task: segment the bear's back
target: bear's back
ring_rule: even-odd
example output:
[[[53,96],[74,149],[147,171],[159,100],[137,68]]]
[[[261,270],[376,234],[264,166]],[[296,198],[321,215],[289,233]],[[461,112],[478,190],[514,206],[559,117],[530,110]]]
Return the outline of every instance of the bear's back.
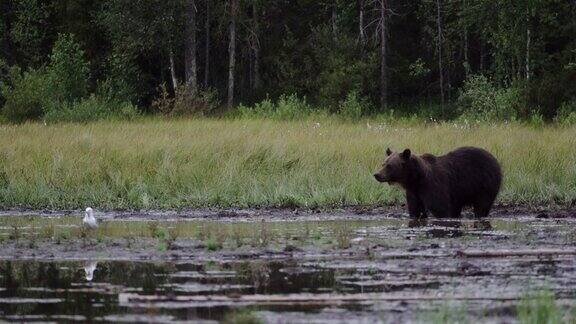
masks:
[[[472,203],[485,195],[491,196],[496,195],[500,188],[502,177],[500,165],[493,155],[483,149],[474,147],[462,147],[436,159],[436,165],[435,169],[443,174],[448,183],[450,194],[454,202],[458,202],[466,204]]]

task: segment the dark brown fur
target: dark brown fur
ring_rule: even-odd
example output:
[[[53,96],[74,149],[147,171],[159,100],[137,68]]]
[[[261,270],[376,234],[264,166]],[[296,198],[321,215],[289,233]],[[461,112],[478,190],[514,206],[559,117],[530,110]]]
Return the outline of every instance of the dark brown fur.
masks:
[[[445,155],[437,157],[431,154],[424,154],[420,156],[412,155],[409,148],[400,153],[387,150],[387,157],[381,170],[373,175],[380,182],[397,183],[405,189],[408,209],[410,216],[417,218],[427,216],[427,211],[431,212],[435,217],[459,217],[464,206],[473,206],[476,217],[484,217],[488,215],[500,189],[502,178],[501,168],[497,160],[487,151],[479,148],[471,147],[461,147]]]

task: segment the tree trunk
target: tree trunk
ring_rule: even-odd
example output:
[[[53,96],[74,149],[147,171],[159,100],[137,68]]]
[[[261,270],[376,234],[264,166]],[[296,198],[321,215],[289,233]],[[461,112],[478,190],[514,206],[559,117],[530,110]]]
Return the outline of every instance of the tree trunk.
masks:
[[[467,79],[470,73],[470,68],[469,55],[468,50],[469,52],[468,46],[469,48],[468,31],[467,26],[465,26],[464,29],[464,46],[463,50],[464,52],[464,60],[465,76]],[[464,8],[462,9],[466,9],[467,5],[467,1],[465,0],[464,0],[463,4]]]
[[[178,82],[175,69],[174,55],[172,46],[170,44],[169,51],[169,66],[171,78],[173,88],[174,92],[178,86]]]
[[[238,7],[238,0],[230,0],[230,28],[229,51],[228,88],[228,92],[227,103],[228,108],[232,108],[234,103],[234,76],[235,72],[236,40],[236,23]]]
[[[213,0],[206,0],[206,9],[205,32],[205,58],[204,81],[204,87],[208,89],[209,83],[209,73],[210,51],[210,2]]]
[[[526,19],[526,23],[527,27],[526,32],[526,47],[525,64],[526,80],[529,81],[530,79],[530,50],[531,36],[531,32],[529,23],[529,16],[527,12]]]
[[[186,8],[186,32],[185,55],[185,69],[186,83],[190,91],[195,92],[197,89],[197,84],[196,41],[196,13],[195,0],[188,0]]]
[[[388,89],[387,78],[387,37],[386,4],[386,0],[380,0],[381,7],[380,10],[380,31],[381,29],[380,41],[381,70],[380,81],[381,81],[380,98],[381,107],[384,111],[387,107],[387,93]]]
[[[259,89],[261,85],[260,66],[260,40],[259,19],[258,14],[257,7],[255,3],[253,3],[252,7],[253,13],[254,27],[254,33],[253,56],[253,90]]]
[[[439,76],[440,90],[441,100],[442,114],[444,111],[445,98],[444,91],[444,70],[442,58],[442,34],[441,11],[441,0],[436,0],[437,8],[437,25],[438,31],[437,44],[438,60]]]
[[[464,35],[464,60],[465,76],[466,78],[469,76],[470,72],[470,66],[468,54],[468,35],[467,30],[465,30]]]
[[[359,0],[359,43],[362,55],[364,52],[366,40],[365,27],[365,0]]]
[[[480,50],[479,65],[479,69],[481,73],[483,72],[484,68],[484,44],[481,39],[480,42]]]
[[[331,21],[332,27],[332,31],[334,39],[337,40],[337,5],[335,0],[332,7],[332,16]]]

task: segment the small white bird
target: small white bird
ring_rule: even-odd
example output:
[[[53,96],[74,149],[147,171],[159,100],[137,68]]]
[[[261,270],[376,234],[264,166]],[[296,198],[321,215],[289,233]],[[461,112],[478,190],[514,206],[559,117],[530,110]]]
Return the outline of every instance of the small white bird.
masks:
[[[95,261],[89,261],[85,263],[84,267],[85,273],[85,277],[87,281],[92,281],[93,279],[94,271],[96,270],[97,266],[98,263]]]
[[[85,211],[85,215],[83,219],[83,224],[89,228],[96,228],[98,225],[93,213],[93,209],[91,207],[87,207]]]

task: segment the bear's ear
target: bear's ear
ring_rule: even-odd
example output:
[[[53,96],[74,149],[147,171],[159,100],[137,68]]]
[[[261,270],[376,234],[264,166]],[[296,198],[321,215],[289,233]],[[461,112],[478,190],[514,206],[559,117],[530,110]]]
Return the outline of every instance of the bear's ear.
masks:
[[[393,153],[392,152],[390,148],[387,148],[386,151],[386,155],[389,156]]]
[[[401,157],[405,160],[408,160],[410,158],[411,154],[411,153],[410,149],[406,149],[401,153]]]

